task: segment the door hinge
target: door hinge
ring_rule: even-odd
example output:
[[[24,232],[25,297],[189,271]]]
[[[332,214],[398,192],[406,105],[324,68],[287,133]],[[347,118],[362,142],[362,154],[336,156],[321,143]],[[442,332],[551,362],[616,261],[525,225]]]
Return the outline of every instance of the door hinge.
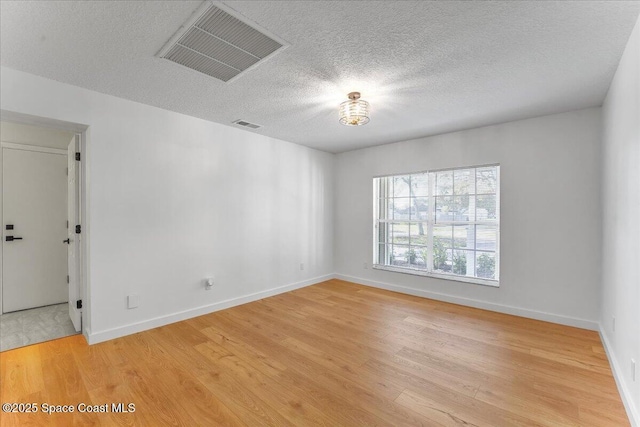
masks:
[[[67,275],[67,282],[69,285],[70,281],[70,277],[71,276]]]
[[[68,230],[69,226],[69,222],[67,219],[66,223],[66,227]]]
[[[76,307],[77,309],[81,309],[82,307],[82,300],[80,299],[76,301]]]
[[[75,233],[77,234],[81,234],[81,225],[76,225],[75,228]]]
[[[75,159],[76,161],[80,161],[81,159],[81,154],[80,152],[76,152],[75,155]]]

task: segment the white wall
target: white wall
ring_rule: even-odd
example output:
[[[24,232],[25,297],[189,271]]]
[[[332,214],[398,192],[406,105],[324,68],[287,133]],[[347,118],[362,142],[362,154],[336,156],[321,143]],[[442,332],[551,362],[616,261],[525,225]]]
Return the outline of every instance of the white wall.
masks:
[[[74,133],[62,130],[47,128],[49,127],[38,127],[19,123],[15,123],[2,121],[0,124],[0,141],[6,142],[53,148],[57,148],[66,150],[69,143],[73,137]]]
[[[2,110],[88,125],[86,160],[89,196],[87,210],[88,218],[90,296],[89,340],[95,342],[177,320],[316,281],[332,273],[333,225],[333,156],[297,145],[72,86],[2,67],[1,74]],[[127,309],[126,301],[129,294],[140,294],[140,308]],[[213,290],[204,291],[203,278],[215,275],[216,284]]]
[[[343,153],[337,156],[336,186],[335,249],[334,265],[338,274],[348,280],[454,302],[594,329],[597,328],[600,294],[599,289],[601,245],[600,224],[600,108],[595,108],[519,121]],[[373,215],[372,177],[381,175],[493,163],[501,164],[501,267],[499,288],[362,268],[365,261],[371,264]]]
[[[640,19],[630,38],[615,75],[603,106],[603,256],[601,333],[607,345],[610,359],[629,414],[636,426],[640,424],[640,222]],[[632,380],[631,358],[636,360],[636,382]],[[616,318],[614,332],[612,316]]]

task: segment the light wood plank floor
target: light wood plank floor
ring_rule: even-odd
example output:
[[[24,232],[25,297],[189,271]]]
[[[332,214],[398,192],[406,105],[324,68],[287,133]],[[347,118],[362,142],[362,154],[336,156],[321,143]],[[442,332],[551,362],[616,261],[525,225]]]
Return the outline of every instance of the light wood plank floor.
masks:
[[[234,308],[88,347],[80,335],[0,353],[1,401],[58,405],[134,403],[135,413],[78,413],[56,414],[0,414],[2,426],[32,425],[251,426],[376,426],[629,426],[598,333],[374,289],[336,280],[330,281]]]

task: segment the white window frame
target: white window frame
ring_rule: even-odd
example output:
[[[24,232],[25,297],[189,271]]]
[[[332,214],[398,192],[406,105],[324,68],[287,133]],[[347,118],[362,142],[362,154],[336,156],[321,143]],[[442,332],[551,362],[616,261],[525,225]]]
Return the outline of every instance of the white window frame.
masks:
[[[495,287],[499,287],[500,265],[500,164],[488,164],[442,169],[377,176],[373,178],[373,202],[374,206],[373,229],[373,258],[372,267],[375,269],[420,276],[424,276]],[[490,251],[486,252],[495,254],[495,270],[494,279],[433,271],[433,231],[435,225],[447,225],[451,226],[460,225],[488,225],[496,227],[496,245],[495,252]],[[436,207],[434,189],[435,185],[432,181],[432,177],[439,172],[474,169],[474,196],[478,197],[477,188],[477,168],[496,167],[497,174],[496,199],[496,220],[490,220],[458,221],[436,221]],[[395,199],[393,195],[389,196],[389,189],[380,188],[381,185],[387,185],[388,180],[381,178],[391,178],[409,175],[420,175],[424,173],[427,177],[428,192],[427,196],[428,204],[427,220],[399,220],[379,217],[382,208],[388,212],[388,200]],[[427,230],[427,257],[424,269],[407,266],[390,265],[389,254],[386,249],[391,245],[386,239],[389,235],[387,227],[399,222],[410,224],[423,223]],[[474,247],[473,252],[475,257],[478,252],[485,252]],[[381,244],[385,246],[385,253],[381,255],[380,251]],[[384,263],[379,263],[382,255],[386,258]],[[383,243],[380,239],[381,235],[385,238]]]

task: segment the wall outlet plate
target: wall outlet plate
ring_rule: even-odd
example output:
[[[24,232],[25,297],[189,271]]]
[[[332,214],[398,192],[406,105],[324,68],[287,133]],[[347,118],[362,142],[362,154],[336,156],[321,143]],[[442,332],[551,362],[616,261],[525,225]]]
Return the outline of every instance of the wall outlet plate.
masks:
[[[130,309],[137,308],[139,305],[139,301],[140,299],[138,294],[133,294],[128,296],[127,297],[127,308]]]

